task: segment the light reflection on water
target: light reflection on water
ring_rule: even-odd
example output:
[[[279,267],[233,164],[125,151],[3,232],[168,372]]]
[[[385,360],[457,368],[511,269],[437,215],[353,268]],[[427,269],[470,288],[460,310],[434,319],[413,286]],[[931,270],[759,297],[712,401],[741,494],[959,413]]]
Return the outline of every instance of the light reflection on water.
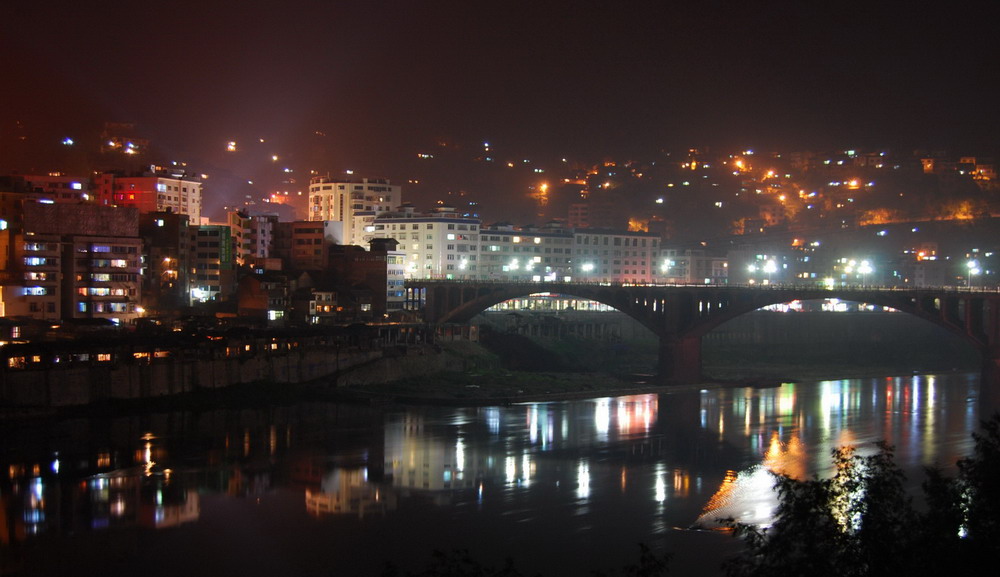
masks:
[[[433,549],[468,548],[487,562],[512,555],[525,573],[584,574],[593,569],[611,569],[635,560],[635,542],[678,553],[675,563],[711,575],[721,557],[704,551],[735,546],[723,536],[704,538],[675,528],[710,527],[722,516],[766,524],[774,505],[772,471],[800,478],[831,473],[830,450],[844,444],[858,445],[862,455],[879,439],[896,446],[897,459],[917,488],[923,465],[950,465],[971,450],[970,432],[977,426],[978,379],[970,374],[828,381],[760,389],[735,388],[481,408],[418,407],[386,410],[315,403],[262,410],[239,410],[124,417],[108,425],[77,421],[22,432],[3,441],[0,504],[13,527],[2,527],[0,557],[28,574],[57,574],[66,568],[38,537],[121,531],[157,530],[132,551],[92,561],[104,570],[144,568],[145,546],[170,551],[152,573],[210,574],[232,561],[233,541],[248,554],[239,570],[248,575],[272,574],[276,567],[304,574],[327,574],[334,565],[345,574],[378,575],[387,560],[412,569],[421,566]]]

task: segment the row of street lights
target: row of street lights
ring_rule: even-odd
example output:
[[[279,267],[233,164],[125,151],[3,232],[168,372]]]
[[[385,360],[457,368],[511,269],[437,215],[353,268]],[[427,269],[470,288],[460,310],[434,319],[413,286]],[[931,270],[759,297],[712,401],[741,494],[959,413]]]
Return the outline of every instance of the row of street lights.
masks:
[[[867,281],[868,275],[872,274],[875,270],[872,264],[869,260],[862,260],[859,262],[854,259],[843,259],[844,266],[843,270],[846,275],[856,274],[861,276],[862,285],[867,285]],[[768,259],[761,264],[755,263],[751,263],[746,270],[752,275],[761,272],[767,274],[767,283],[770,284],[772,280],[772,276],[778,269],[775,259]],[[983,273],[978,259],[971,259],[965,264],[968,270],[967,279],[967,286],[971,288],[973,285],[974,277]]]

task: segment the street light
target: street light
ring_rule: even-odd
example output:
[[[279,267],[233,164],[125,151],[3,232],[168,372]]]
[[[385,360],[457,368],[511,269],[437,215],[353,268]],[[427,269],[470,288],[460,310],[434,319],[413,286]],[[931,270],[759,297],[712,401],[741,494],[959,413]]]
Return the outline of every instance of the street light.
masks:
[[[966,266],[969,270],[968,279],[968,286],[971,290],[973,282],[973,276],[981,273],[980,265],[977,259],[973,259],[968,261]]]
[[[773,259],[767,261],[764,265],[763,270],[768,276],[768,284],[771,284],[771,275],[777,271],[777,267],[776,263]]]
[[[662,262],[661,268],[661,275],[664,277],[670,277],[670,269],[675,263],[673,260],[667,259]]]
[[[868,260],[863,260],[858,268],[858,272],[862,275],[862,286],[866,286],[866,279],[867,275],[873,272],[873,268]]]

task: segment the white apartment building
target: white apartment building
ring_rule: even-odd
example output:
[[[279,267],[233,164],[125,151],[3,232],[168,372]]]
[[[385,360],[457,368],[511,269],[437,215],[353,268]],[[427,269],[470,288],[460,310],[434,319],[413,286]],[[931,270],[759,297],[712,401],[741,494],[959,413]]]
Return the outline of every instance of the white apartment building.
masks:
[[[479,271],[479,278],[485,280],[538,281],[573,281],[572,257],[574,240],[573,231],[562,229],[550,228],[517,230],[513,226],[497,225],[481,230],[481,243]]]
[[[673,284],[726,284],[728,280],[728,261],[726,257],[711,255],[708,251],[701,249],[662,248],[656,274],[660,283]]]
[[[660,236],[654,233],[637,232],[603,229],[576,229],[574,235],[573,281],[592,282],[638,284],[654,283],[657,279],[658,258],[660,250]]]
[[[653,233],[595,229],[579,229],[575,231],[556,227],[527,228],[517,229],[506,224],[482,228],[479,219],[460,215],[452,208],[442,207],[429,214],[418,213],[408,206],[398,211],[381,215],[374,220],[372,233],[379,238],[394,238],[399,243],[398,250],[405,255],[404,279],[446,279],[469,280],[588,282],[647,284],[659,281],[660,237]]]
[[[375,218],[391,211],[402,202],[401,186],[391,185],[388,179],[370,179],[366,178],[356,181],[339,180],[328,176],[321,176],[310,179],[309,196],[308,221],[337,221],[343,223],[343,237],[340,244],[352,244],[368,248],[368,241],[377,237],[372,229]]]
[[[375,238],[394,238],[398,243],[397,251],[405,255],[404,279],[461,279],[470,280],[479,278],[479,239],[480,219],[461,216],[451,207],[440,207],[430,214],[418,213],[411,207],[403,207],[397,211],[380,215],[374,220],[372,233]]]

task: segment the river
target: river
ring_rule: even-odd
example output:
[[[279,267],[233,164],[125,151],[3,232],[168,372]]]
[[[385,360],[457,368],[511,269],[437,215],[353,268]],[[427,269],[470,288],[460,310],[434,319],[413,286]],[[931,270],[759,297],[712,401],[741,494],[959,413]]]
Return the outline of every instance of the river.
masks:
[[[319,402],[283,406],[78,418],[3,426],[0,444],[0,573],[24,575],[380,575],[389,562],[404,572],[425,568],[435,550],[463,549],[484,565],[499,567],[508,556],[523,574],[589,575],[592,570],[611,571],[638,560],[638,542],[672,555],[671,574],[718,575],[720,562],[740,545],[716,526],[719,516],[765,522],[774,504],[769,469],[801,477],[830,474],[830,449],[850,443],[864,453],[881,439],[896,447],[896,456],[916,494],[925,466],[942,465],[953,472],[955,460],[972,452],[971,432],[979,426],[979,375],[951,373],[787,384],[773,388],[726,388],[493,407],[376,407]]]

